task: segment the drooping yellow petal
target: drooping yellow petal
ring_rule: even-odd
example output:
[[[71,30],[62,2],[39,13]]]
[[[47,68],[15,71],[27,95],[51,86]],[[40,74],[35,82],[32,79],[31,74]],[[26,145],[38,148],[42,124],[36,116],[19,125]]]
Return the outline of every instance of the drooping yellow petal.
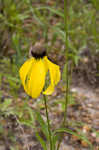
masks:
[[[26,83],[26,79],[28,76],[29,72],[31,72],[31,68],[34,61],[34,60],[35,59],[31,58],[27,60],[21,67],[19,71],[20,76],[24,89],[27,93],[28,94],[29,94],[27,90]]]
[[[51,95],[54,91],[54,86],[51,84],[50,84],[47,89],[42,93],[45,95]]]
[[[43,89],[45,82],[46,71],[46,67],[45,64],[44,64],[42,59],[38,60],[37,60],[33,66],[33,68],[31,74],[30,81],[29,82],[30,86],[29,87],[31,91],[31,95],[33,98],[37,98],[40,94]]]
[[[60,75],[61,77],[59,66],[53,63],[49,60],[48,59],[46,56],[44,59],[48,67],[50,75],[50,78],[51,82],[49,86],[49,87],[42,93],[46,95],[50,95],[54,92],[54,88],[56,84],[60,81]]]
[[[43,59],[38,59],[37,61],[35,58],[33,62],[31,66],[31,63],[29,68],[29,65],[27,70],[26,65],[30,63],[27,62],[26,64],[24,64],[22,69],[21,69],[21,80],[23,80],[23,84],[24,88],[28,95],[29,95],[33,98],[37,98],[40,94],[43,89],[45,83],[45,79],[46,73],[47,72],[45,64]],[[24,73],[22,73],[23,70],[25,72],[25,76]],[[24,80],[22,78],[23,76]],[[25,71],[26,70],[28,71]]]

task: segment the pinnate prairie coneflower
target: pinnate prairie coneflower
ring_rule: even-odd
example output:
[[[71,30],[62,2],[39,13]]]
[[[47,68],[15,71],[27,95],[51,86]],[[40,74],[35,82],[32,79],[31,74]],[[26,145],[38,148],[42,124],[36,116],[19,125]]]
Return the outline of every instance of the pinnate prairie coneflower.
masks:
[[[34,46],[34,51],[33,48],[30,52],[32,56],[32,57],[27,60],[21,67],[19,71],[20,76],[24,89],[27,94],[33,98],[37,98],[40,94],[44,87],[45,83],[46,75],[49,70],[50,81],[50,85],[48,87],[44,92],[43,90],[43,94],[47,95],[51,95],[54,91],[55,85],[59,82],[60,78],[60,70],[59,66],[51,62],[48,58],[46,54],[46,53],[45,49],[40,46]]]

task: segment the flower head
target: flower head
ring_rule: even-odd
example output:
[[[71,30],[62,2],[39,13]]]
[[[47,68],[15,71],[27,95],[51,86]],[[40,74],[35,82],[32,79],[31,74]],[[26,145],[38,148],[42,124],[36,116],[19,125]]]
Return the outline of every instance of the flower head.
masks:
[[[32,57],[25,62],[21,67],[19,71],[20,76],[24,89],[27,94],[33,98],[37,98],[40,94],[43,89],[45,84],[45,80],[47,72],[49,71],[50,79],[50,84],[47,89],[42,93],[46,95],[51,95],[54,91],[55,85],[59,82],[60,78],[60,71],[59,66],[51,62],[46,55],[46,52],[44,51],[41,53],[31,52],[31,53],[33,57]]]

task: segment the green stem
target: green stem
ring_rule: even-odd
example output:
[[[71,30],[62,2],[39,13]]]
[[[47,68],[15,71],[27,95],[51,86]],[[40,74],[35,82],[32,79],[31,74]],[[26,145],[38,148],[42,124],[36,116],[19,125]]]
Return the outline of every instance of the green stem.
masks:
[[[64,0],[64,16],[65,30],[65,48],[66,62],[66,91],[65,106],[64,117],[62,125],[62,127],[65,127],[67,116],[67,111],[68,101],[69,97],[68,99],[69,95],[68,97],[69,93],[69,75],[68,60],[68,55],[69,51],[68,53],[69,46],[68,41],[68,21],[67,23],[68,17],[68,13],[67,4],[67,0]],[[59,150],[60,146],[60,145],[62,141],[63,134],[61,134],[59,142],[57,148],[57,150]]]
[[[52,145],[51,132],[50,123],[48,113],[47,106],[47,102],[46,97],[47,96],[43,95],[44,99],[44,102],[46,111],[46,115],[48,127],[49,136],[50,146],[50,150],[52,150]]]

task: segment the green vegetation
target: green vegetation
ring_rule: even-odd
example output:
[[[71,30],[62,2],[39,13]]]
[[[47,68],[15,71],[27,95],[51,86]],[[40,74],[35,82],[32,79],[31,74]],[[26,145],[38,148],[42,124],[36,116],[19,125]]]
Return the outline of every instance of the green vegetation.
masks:
[[[65,17],[68,25],[66,29],[66,21],[64,24],[64,4],[62,0],[23,0],[0,0],[0,136],[1,142],[4,137],[9,136],[7,137],[11,142],[10,150],[19,150],[17,142],[16,137],[12,131],[6,131],[5,127],[10,121],[12,129],[13,127],[11,117],[14,117],[14,121],[18,124],[18,128],[24,133],[24,128],[28,128],[34,131],[36,137],[40,143],[44,150],[48,150],[49,136],[48,130],[48,126],[46,122],[43,118],[40,112],[45,109],[42,96],[35,101],[25,94],[21,85],[21,82],[19,78],[19,68],[28,57],[29,55],[29,50],[31,46],[38,42],[43,43],[47,50],[49,57],[60,65],[62,69],[62,81],[61,85],[62,87],[60,93],[61,98],[53,98],[54,96],[47,99],[49,112],[52,107],[61,106],[62,114],[67,106],[75,104],[75,97],[68,91],[69,87],[65,88],[64,81],[69,85],[72,81],[72,73],[74,68],[79,65],[79,63],[82,59],[82,55],[86,50],[94,57],[99,55],[99,0],[82,0],[68,1],[67,5],[68,13]],[[87,136],[80,131],[78,126],[76,132],[64,127],[65,125],[66,119],[63,124],[63,128],[55,129],[51,128],[52,136],[52,150],[56,149],[55,145],[59,139],[59,135],[62,133],[66,133],[68,134],[77,136],[80,140],[84,140],[88,145],[91,150],[93,148],[92,143],[88,140]],[[68,92],[67,99],[69,100],[65,106],[65,96],[66,91]],[[66,53],[65,49],[65,44],[67,45],[68,53]],[[68,72],[67,64],[71,64]],[[99,135],[95,129],[94,131],[98,137]],[[68,34],[68,39],[64,38]],[[52,103],[50,106],[50,101],[54,101]],[[53,123],[51,119],[50,124]],[[60,59],[61,56],[64,59]],[[69,80],[67,77],[69,74]],[[76,126],[73,125],[74,129]],[[66,54],[66,58],[64,55]],[[99,70],[99,66],[97,69]]]

